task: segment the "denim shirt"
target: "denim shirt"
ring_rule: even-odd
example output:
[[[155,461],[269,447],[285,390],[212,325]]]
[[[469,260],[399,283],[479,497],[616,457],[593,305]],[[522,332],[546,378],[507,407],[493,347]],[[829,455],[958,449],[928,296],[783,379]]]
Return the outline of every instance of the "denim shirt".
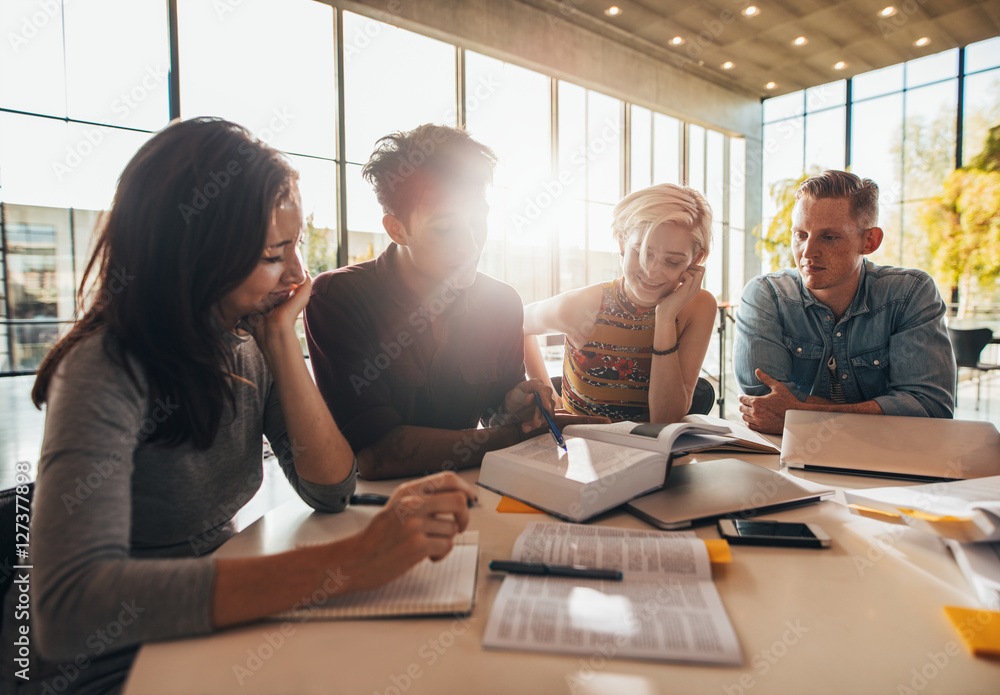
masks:
[[[956,382],[956,364],[944,320],[945,306],[931,278],[921,270],[875,265],[865,259],[854,299],[840,320],[803,285],[798,270],[790,269],[758,277],[745,286],[737,313],[734,352],[734,372],[742,393],[765,396],[770,390],[753,375],[756,367],[784,384],[802,402],[810,395],[830,398],[830,371],[827,364],[832,354],[836,363],[836,370],[847,404],[875,400],[885,415],[952,417]]]

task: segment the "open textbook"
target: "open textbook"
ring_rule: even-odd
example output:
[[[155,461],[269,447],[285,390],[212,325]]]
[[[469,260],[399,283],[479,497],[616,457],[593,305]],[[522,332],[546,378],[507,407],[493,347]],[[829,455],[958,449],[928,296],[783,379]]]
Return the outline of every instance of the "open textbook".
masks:
[[[733,431],[738,425],[714,418],[689,416],[684,421],[668,425],[628,422],[599,425],[573,425],[563,428],[567,449],[559,448],[549,435],[542,435],[505,449],[489,452],[484,457],[478,481],[480,485],[571,521],[583,521],[664,485],[669,471],[670,455],[742,442],[743,433]]]
[[[321,603],[298,606],[270,617],[276,620],[342,619],[449,614],[464,614],[470,612],[474,604],[479,545],[479,531],[467,531],[455,537],[455,545],[445,558],[437,562],[425,559],[394,580],[378,588],[348,594],[331,596]]]
[[[845,500],[852,512],[892,523],[903,524],[937,535],[965,543],[973,542],[1000,541],[1000,475],[967,480],[943,482],[901,487],[888,487],[844,491]]]
[[[512,554],[513,560],[618,569],[624,573],[623,581],[513,575],[505,577],[490,612],[483,643],[487,648],[570,654],[739,665],[743,662],[739,643],[711,577],[708,553],[703,539],[659,532],[551,523],[531,523],[517,539]]]

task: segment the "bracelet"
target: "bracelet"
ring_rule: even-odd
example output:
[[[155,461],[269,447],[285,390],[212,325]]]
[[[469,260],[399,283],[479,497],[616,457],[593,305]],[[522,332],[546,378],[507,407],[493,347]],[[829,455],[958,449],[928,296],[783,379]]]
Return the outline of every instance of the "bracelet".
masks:
[[[665,350],[657,350],[651,346],[650,348],[652,356],[662,356],[669,355],[679,350],[679,336],[677,342],[672,348]],[[679,326],[679,318],[675,318],[675,325]]]
[[[679,338],[677,342],[672,348],[665,350],[657,350],[651,346],[650,350],[652,355],[657,356],[663,356],[672,354],[678,351],[679,347]]]

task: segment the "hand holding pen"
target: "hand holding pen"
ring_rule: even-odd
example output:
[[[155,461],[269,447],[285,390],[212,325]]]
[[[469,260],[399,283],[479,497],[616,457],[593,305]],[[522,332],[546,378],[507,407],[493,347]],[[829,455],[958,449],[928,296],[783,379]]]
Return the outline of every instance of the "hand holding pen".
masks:
[[[545,408],[542,401],[541,397],[536,390],[533,394],[539,410],[545,419],[548,429],[556,442],[564,451],[568,451],[565,441],[558,428],[553,418]]]

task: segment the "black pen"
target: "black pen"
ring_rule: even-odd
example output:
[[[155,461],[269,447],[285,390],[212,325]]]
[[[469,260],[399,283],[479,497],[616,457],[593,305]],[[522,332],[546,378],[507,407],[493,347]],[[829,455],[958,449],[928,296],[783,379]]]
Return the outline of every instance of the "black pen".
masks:
[[[559,431],[555,422],[543,405],[539,394],[537,391],[533,393],[539,409],[543,415],[546,421],[552,435],[556,442],[563,450],[568,452],[568,450],[563,437]]]
[[[498,560],[491,560],[489,566],[490,570],[518,574],[541,575],[593,579],[601,579],[617,581],[622,580],[623,576],[621,570],[592,568],[576,565],[572,566],[554,565],[538,563]]]
[[[372,493],[361,493],[350,495],[349,505],[361,505],[384,506],[390,498],[386,495]],[[467,505],[470,508],[478,506],[478,500],[474,499],[469,499]]]
[[[386,495],[371,493],[352,494],[349,499],[350,505],[363,505],[384,506],[390,498]]]

